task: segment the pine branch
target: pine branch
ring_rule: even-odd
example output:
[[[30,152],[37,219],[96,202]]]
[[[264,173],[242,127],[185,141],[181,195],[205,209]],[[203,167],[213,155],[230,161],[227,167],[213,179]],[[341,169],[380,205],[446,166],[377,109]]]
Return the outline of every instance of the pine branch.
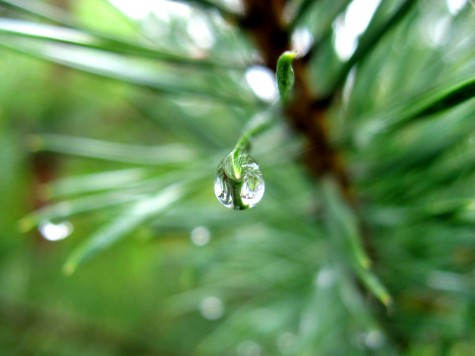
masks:
[[[57,24],[65,26],[71,26],[75,22],[68,13],[61,9],[55,7],[43,2],[23,0],[0,0],[0,5],[14,9],[23,12],[30,14],[37,17],[51,22]]]
[[[320,182],[327,181],[328,177],[335,182],[337,194],[341,196],[345,204],[355,217],[355,221],[351,225],[347,248],[356,261],[350,272],[360,283],[360,287],[363,294],[370,293],[374,295],[387,307],[391,304],[392,298],[378,278],[369,268],[370,261],[377,260],[373,243],[358,214],[358,203],[345,165],[341,157],[341,152],[337,151],[331,144],[328,120],[328,110],[331,103],[331,98],[323,98],[314,93],[309,82],[308,67],[309,62],[296,60],[294,68],[295,78],[295,92],[286,106],[285,111],[287,117],[294,127],[307,138],[307,145],[305,149],[305,162],[310,173]],[[277,61],[276,52],[289,47],[289,33],[282,34],[282,12],[278,12],[275,5],[265,27],[251,26],[245,27],[257,44],[269,67],[274,69]],[[265,11],[269,11],[267,1],[255,1],[247,0],[246,5],[246,15],[248,19],[265,18]],[[281,40],[276,41],[275,37],[282,35]],[[332,210],[327,201],[326,210]],[[375,314],[384,319],[382,315]],[[391,340],[393,335],[388,335]]]
[[[119,38],[115,38],[89,30],[80,30],[64,27],[13,19],[0,19],[0,34],[5,34],[17,38],[31,38],[50,41],[54,43],[63,43],[81,47],[101,50],[111,53],[115,53],[127,55],[132,55],[161,61],[176,65],[182,65],[206,69],[221,68],[243,70],[243,68],[236,64],[190,57],[168,52],[151,47],[144,44],[138,44]]]
[[[357,48],[351,57],[344,64],[337,76],[332,87],[333,88],[331,92],[334,93],[343,85],[351,69],[358,63],[362,62],[371,52],[377,45],[381,39],[405,17],[417,2],[416,0],[405,0],[393,14],[380,26],[376,29],[372,30],[373,25],[371,22],[368,27],[368,31],[361,37]],[[377,17],[376,15],[373,20]]]
[[[320,99],[312,92],[308,77],[306,64],[296,60],[295,65],[295,94],[288,104],[286,111],[290,121],[296,129],[309,139],[306,150],[306,161],[309,169],[315,177],[321,177],[327,174],[334,175],[337,179],[347,199],[354,201],[351,191],[348,177],[339,154],[329,144],[329,134],[326,113],[329,102]],[[282,2],[272,2],[273,6],[270,10],[267,1],[254,1],[248,0],[245,2],[246,8],[246,13],[244,21],[245,28],[252,36],[260,49],[268,67],[275,70],[279,55],[290,48],[290,36],[283,26],[283,9]],[[255,23],[255,19],[267,19],[262,23]]]

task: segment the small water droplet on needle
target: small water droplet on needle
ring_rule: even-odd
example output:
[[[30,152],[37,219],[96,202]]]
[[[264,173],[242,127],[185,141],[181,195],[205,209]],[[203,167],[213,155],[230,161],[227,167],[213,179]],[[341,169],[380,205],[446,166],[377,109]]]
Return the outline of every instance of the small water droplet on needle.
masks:
[[[255,160],[247,152],[242,152],[236,158],[233,151],[221,161],[217,170],[214,182],[214,188],[216,196],[223,206],[237,210],[243,210],[254,207],[262,198],[264,194],[265,185],[261,169]]]

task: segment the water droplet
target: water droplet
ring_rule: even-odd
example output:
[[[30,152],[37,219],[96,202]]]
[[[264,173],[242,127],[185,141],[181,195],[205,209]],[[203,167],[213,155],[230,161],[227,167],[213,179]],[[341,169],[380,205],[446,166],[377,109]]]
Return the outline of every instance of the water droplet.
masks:
[[[211,234],[209,230],[206,227],[202,226],[198,226],[191,231],[191,235],[190,236],[192,243],[198,246],[203,246],[209,243],[209,242],[211,238]]]
[[[233,151],[221,161],[218,167],[214,182],[214,186],[215,194],[219,201],[226,207],[236,210],[242,210],[251,208],[257,204],[263,197],[265,188],[262,172],[256,161],[248,153],[241,153],[236,158]]]
[[[222,301],[218,297],[210,296],[203,299],[200,304],[200,311],[203,317],[209,320],[216,320],[220,318],[224,315],[224,305]]]
[[[50,241],[56,241],[64,239],[70,235],[73,231],[73,227],[71,223],[67,221],[62,222],[58,223],[54,223],[46,220],[39,223],[38,229],[42,236],[46,239]]]
[[[329,268],[322,268],[318,273],[315,280],[316,286],[320,288],[328,288],[332,286],[334,284],[335,280],[335,276],[334,271],[333,271]]]
[[[365,336],[365,342],[366,346],[370,349],[379,349],[383,347],[385,342],[384,335],[378,330],[370,330]]]

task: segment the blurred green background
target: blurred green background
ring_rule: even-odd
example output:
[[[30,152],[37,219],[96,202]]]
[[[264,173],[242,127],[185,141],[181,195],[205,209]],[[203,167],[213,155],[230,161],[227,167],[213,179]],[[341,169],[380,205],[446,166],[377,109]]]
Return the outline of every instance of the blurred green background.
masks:
[[[0,355],[475,355],[475,201],[474,178],[475,12],[473,2],[460,0],[378,1],[293,0],[269,1],[269,12],[277,11],[292,47],[299,50],[316,99],[332,97],[326,110],[330,135],[326,142],[342,155],[358,205],[346,203],[333,177],[314,178],[301,156],[309,150],[308,137],[294,129],[286,114],[276,117],[274,126],[253,141],[252,152],[264,172],[267,191],[260,205],[243,213],[223,208],[213,195],[213,179],[218,162],[233,148],[245,123],[277,98],[272,70],[266,63],[265,49],[256,45],[246,17],[250,1],[204,1],[0,0]]]

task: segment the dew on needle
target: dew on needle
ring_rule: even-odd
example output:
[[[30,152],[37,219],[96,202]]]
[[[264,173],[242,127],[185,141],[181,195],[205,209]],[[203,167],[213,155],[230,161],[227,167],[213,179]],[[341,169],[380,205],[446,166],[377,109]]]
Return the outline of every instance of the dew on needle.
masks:
[[[261,169],[255,160],[247,152],[242,152],[236,155],[234,150],[222,160],[218,167],[214,182],[214,186],[215,194],[219,201],[226,207],[236,210],[243,210],[254,207],[262,198],[264,194],[265,185]]]

